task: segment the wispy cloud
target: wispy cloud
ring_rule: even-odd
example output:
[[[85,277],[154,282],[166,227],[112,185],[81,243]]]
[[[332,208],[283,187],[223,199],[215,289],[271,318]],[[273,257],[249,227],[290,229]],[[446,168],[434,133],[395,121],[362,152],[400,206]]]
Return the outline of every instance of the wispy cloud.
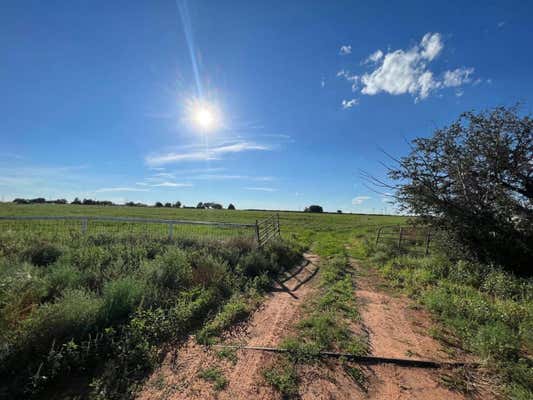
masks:
[[[247,190],[254,191],[271,192],[276,192],[278,189],[267,187],[246,187],[245,189]]]
[[[190,183],[184,183],[170,182],[166,181],[164,182],[158,183],[150,185],[150,186],[155,187],[191,187],[194,185]]]
[[[358,87],[358,83],[360,79],[361,78],[357,75],[353,74],[348,71],[343,69],[338,72],[337,72],[336,76],[342,78],[346,79],[346,81],[350,82],[350,83],[352,87],[352,91],[356,91]]]
[[[351,45],[343,45],[340,47],[339,54],[342,55],[347,55],[352,53],[352,49]]]
[[[369,196],[357,196],[352,199],[352,205],[360,205],[366,201],[371,199],[371,197]]]
[[[207,180],[239,180],[262,181],[272,181],[276,178],[269,176],[255,176],[241,175],[219,174],[204,174],[196,176],[190,178],[192,179]]]
[[[359,104],[359,100],[354,98],[353,99],[347,100],[342,100],[342,102],[341,104],[343,109],[348,109],[358,104]]]
[[[457,87],[470,82],[470,77],[475,69],[463,67],[453,70],[445,71],[441,78],[435,76],[434,72],[429,69],[429,65],[442,51],[444,47],[442,36],[438,33],[426,33],[418,44],[406,50],[395,50],[385,54],[380,50],[375,51],[364,61],[365,65],[370,63],[375,65],[375,69],[368,73],[363,74],[360,79],[362,86],[361,94],[374,95],[384,92],[392,95],[409,94],[415,97],[415,101],[423,100],[436,90],[448,87]]]
[[[363,62],[366,63],[376,63],[382,59],[384,54],[380,49],[379,49],[375,51],[375,52],[368,56],[368,58]]]
[[[145,160],[148,165],[151,166],[161,165],[186,161],[197,161],[217,159],[227,154],[234,153],[239,153],[249,151],[263,151],[272,150],[272,147],[268,145],[245,141],[234,142],[234,143],[215,146],[207,149],[203,149],[195,146],[188,149],[188,151],[176,152],[172,152],[164,154],[159,154],[147,156]]]
[[[471,80],[470,76],[473,74],[474,70],[473,68],[458,68],[452,71],[446,71],[444,75],[443,85],[447,87],[455,87],[463,85],[465,83],[469,83]]]
[[[146,192],[150,190],[148,189],[139,188],[133,187],[111,187],[109,188],[101,188],[94,191],[96,193],[119,192]]]

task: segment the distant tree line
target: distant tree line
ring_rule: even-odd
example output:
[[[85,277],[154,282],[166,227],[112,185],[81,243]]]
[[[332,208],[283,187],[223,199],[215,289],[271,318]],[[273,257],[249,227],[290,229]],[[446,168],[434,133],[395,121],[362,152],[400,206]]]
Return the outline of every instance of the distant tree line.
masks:
[[[66,204],[69,202],[65,199],[47,200],[44,198],[25,199],[21,198],[17,198],[13,200],[13,203],[20,204],[43,204],[47,203],[60,204]]]
[[[213,202],[199,202],[196,207],[186,206],[179,201],[172,203],[168,202],[164,203],[157,201],[154,205],[154,207],[161,208],[166,208],[209,209],[224,209],[221,204]],[[41,197],[32,199],[17,198],[13,200],[13,203],[18,204],[69,204],[66,199],[47,200]],[[82,200],[77,197],[69,203],[75,205],[87,205],[110,206],[118,205],[111,201],[105,200],[84,199]],[[131,207],[149,207],[149,205],[138,202],[128,201],[123,205]],[[237,208],[231,203],[227,207],[228,210],[234,210]]]

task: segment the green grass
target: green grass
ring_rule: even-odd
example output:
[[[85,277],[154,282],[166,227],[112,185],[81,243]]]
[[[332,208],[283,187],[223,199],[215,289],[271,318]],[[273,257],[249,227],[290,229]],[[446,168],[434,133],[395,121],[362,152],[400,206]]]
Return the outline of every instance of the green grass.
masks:
[[[279,215],[282,235],[286,238],[293,239],[323,256],[331,256],[337,254],[343,250],[344,244],[369,235],[374,237],[378,225],[396,225],[405,223],[407,217],[357,214],[337,214],[329,213],[317,214],[280,211]],[[275,213],[274,211],[218,210],[164,208],[146,207],[68,205],[46,204],[21,205],[10,203],[0,203],[0,216],[94,216],[129,217],[202,221],[212,221],[242,223],[251,223],[268,217]],[[107,227],[101,224],[97,226],[100,231],[116,229],[116,224]],[[213,230],[198,231],[196,236],[215,234]],[[68,226],[78,233],[80,229],[79,223],[75,222]],[[165,236],[167,227],[161,227],[159,233]],[[194,229],[188,227],[189,232],[194,234]]]
[[[355,335],[348,325],[359,317],[355,295],[355,284],[353,271],[343,250],[338,250],[337,256],[327,259],[323,259],[320,266],[318,292],[316,296],[304,305],[304,317],[296,324],[298,335],[286,337],[281,343],[280,347],[287,350],[287,354],[279,357],[278,362],[273,365],[265,376],[266,380],[284,396],[289,397],[297,393],[298,386],[297,365],[303,363],[318,363],[322,361],[320,353],[324,351],[336,351],[359,355],[368,354],[368,338]],[[360,387],[365,387],[366,381],[361,371],[351,366],[346,366],[346,372]]]
[[[214,390],[219,391],[223,389],[228,385],[228,381],[221,370],[217,367],[211,367],[206,369],[201,370],[198,374],[199,377],[209,382],[213,383]]]
[[[264,369],[262,373],[265,381],[277,390],[282,395],[284,399],[290,399],[295,398],[298,394],[298,386],[299,380],[295,365],[295,364],[284,358],[279,362],[269,367]]]
[[[279,212],[283,243],[273,243],[258,251],[247,237],[230,237],[244,232],[180,226],[173,240],[167,240],[167,226],[152,227],[146,235],[126,224],[90,222],[87,236],[81,235],[79,221],[41,223],[42,230],[33,230],[32,222],[16,223],[22,229],[0,232],[0,343],[0,397],[23,398],[39,393],[73,369],[82,370],[90,379],[93,398],[112,399],[133,396],[139,383],[157,365],[161,344],[176,341],[197,330],[199,341],[210,343],[230,326],[246,318],[257,305],[261,293],[270,287],[272,277],[298,262],[304,249],[309,249],[325,257],[344,254],[344,244],[350,243],[354,252],[358,251],[361,238],[374,235],[377,226],[403,223],[406,218],[349,214],[315,214],[292,212]],[[272,215],[272,211],[206,210],[144,207],[60,205],[49,204],[23,205],[0,203],[0,216],[105,216],[252,223]],[[342,347],[358,350],[361,346],[352,340],[347,331],[346,320],[357,315],[347,294],[353,287],[349,277],[338,270],[330,282],[322,285],[322,294],[315,304],[324,316],[310,316],[300,325],[310,341],[303,351],[311,354],[315,343],[321,348],[332,347],[327,341],[329,336]]]

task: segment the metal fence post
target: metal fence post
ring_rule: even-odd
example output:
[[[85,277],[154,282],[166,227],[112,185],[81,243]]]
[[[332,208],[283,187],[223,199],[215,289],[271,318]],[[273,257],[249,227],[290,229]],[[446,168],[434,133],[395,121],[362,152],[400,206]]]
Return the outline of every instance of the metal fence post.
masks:
[[[399,251],[401,249],[401,245],[403,232],[403,228],[401,227],[400,226],[399,236],[398,243],[398,247]]]
[[[257,219],[255,223],[256,239],[259,246],[261,245],[260,241],[259,226],[258,220]]]
[[[376,243],[374,244],[378,245],[382,229],[383,229],[383,227],[379,227],[377,233],[376,239]]]
[[[88,222],[88,218],[83,218],[82,221],[82,227],[81,225],[82,234],[86,234]]]
[[[428,231],[426,238],[425,255],[426,256],[430,255],[429,254],[429,247],[430,243],[431,231]]]
[[[173,239],[173,223],[169,223],[168,226],[168,237],[170,240]]]
[[[278,212],[277,215],[277,229],[278,237],[281,237],[280,229],[279,214]]]

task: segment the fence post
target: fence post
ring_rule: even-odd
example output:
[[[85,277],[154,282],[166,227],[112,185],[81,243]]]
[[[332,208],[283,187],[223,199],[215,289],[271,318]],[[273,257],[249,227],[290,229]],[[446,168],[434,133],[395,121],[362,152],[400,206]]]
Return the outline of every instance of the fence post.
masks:
[[[382,229],[383,229],[383,227],[379,227],[377,232],[376,241],[376,245],[378,245]]]
[[[260,240],[259,227],[258,220],[256,220],[255,224],[255,228],[256,238],[258,245],[261,246]]]
[[[82,224],[81,231],[82,229],[82,234],[86,234],[88,222],[88,218],[83,218],[82,220]]]
[[[398,249],[401,250],[401,246],[403,231],[403,227],[400,227],[398,243]]]
[[[430,243],[431,231],[428,231],[426,238],[425,252],[425,256],[428,256],[429,254],[429,247]]]
[[[277,229],[278,237],[281,237],[280,229],[279,214],[278,212],[277,215]]]
[[[173,239],[173,223],[169,223],[168,230],[168,237],[170,240]]]

